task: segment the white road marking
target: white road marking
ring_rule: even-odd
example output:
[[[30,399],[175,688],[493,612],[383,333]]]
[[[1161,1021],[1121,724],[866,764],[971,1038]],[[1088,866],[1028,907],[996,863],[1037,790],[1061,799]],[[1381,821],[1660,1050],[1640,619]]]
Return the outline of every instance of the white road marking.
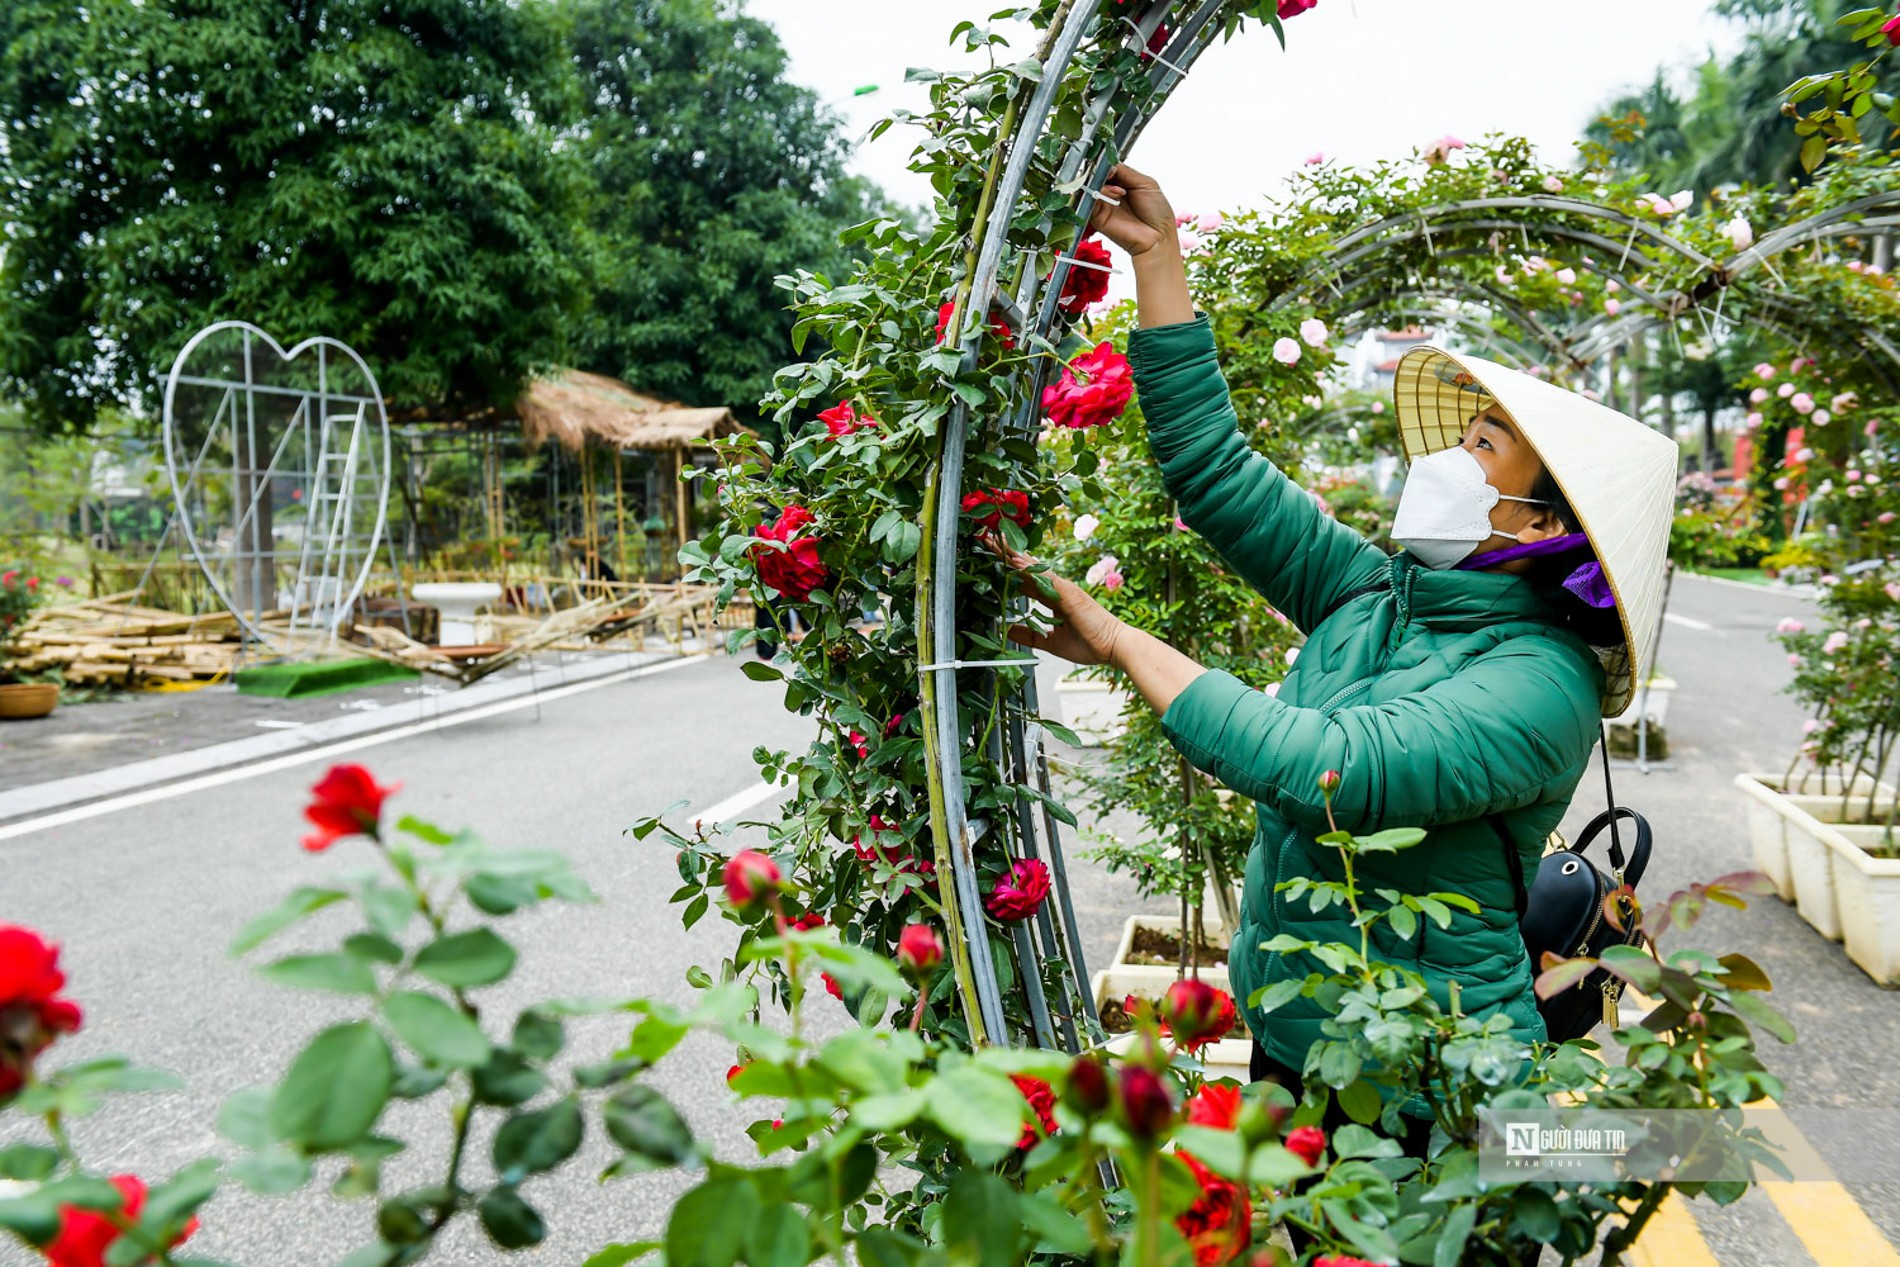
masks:
[[[98,801],[0,827],[0,841],[169,799],[352,752],[553,701],[586,691],[703,662],[698,656],[665,661],[453,713],[441,717],[360,736],[319,747]]]
[[[1710,632],[1716,628],[1711,624],[1700,620],[1671,612],[1665,614],[1664,621],[1699,631]]]
[[[773,784],[762,782],[742,792],[729,797],[705,810],[692,815],[692,821],[712,825],[728,821],[759,803],[770,799],[789,788],[788,784]]]

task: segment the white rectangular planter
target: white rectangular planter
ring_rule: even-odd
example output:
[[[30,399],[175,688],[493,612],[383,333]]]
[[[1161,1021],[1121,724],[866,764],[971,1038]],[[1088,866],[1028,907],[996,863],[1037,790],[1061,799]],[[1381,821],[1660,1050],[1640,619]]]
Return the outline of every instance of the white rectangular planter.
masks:
[[[1900,859],[1872,857],[1867,850],[1884,845],[1888,838],[1882,826],[1822,824],[1821,830],[1834,855],[1833,872],[1843,939],[1848,957],[1882,986],[1900,981]]]
[[[1827,826],[1800,808],[1790,805],[1785,814],[1788,865],[1798,911],[1803,919],[1829,940],[1840,940],[1842,936],[1834,873],[1835,848],[1827,836]]]
[[[1781,775],[1756,772],[1737,775],[1733,783],[1746,797],[1753,862],[1774,882],[1779,897],[1801,905],[1790,853],[1797,850],[1802,854],[1804,873],[1811,875],[1815,890],[1808,900],[1809,909],[1833,904],[1831,873],[1818,845],[1801,846],[1794,837],[1812,835],[1801,823],[1839,821],[1841,793],[1838,781],[1830,782],[1831,794],[1822,794],[1822,783],[1817,777],[1805,783],[1813,792],[1780,792]],[[1870,791],[1883,799],[1891,796],[1891,789],[1861,776],[1855,782],[1855,794],[1865,797]],[[1813,922],[1807,908],[1801,912]]]

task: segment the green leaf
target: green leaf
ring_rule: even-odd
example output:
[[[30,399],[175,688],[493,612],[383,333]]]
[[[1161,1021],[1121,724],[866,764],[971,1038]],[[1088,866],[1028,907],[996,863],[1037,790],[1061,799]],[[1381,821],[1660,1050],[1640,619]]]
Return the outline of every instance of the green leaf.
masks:
[[[308,1183],[313,1170],[307,1159],[286,1149],[272,1148],[239,1158],[231,1164],[231,1176],[253,1193],[268,1196],[283,1196],[300,1190]]]
[[[375,931],[389,939],[400,935],[420,909],[415,895],[404,887],[373,882],[362,891],[360,901],[366,917]]]
[[[1382,1103],[1375,1087],[1368,1081],[1362,1078],[1335,1092],[1335,1097],[1341,1107],[1355,1123],[1369,1124],[1377,1120],[1381,1113]]]
[[[393,995],[384,1002],[382,1009],[385,1019],[400,1040],[427,1061],[460,1068],[472,1068],[484,1064],[490,1057],[492,1046],[477,1024],[448,1003],[433,995],[416,991],[405,991]]]
[[[1366,836],[1356,836],[1352,838],[1359,852],[1395,852],[1420,844],[1428,834],[1420,828],[1394,828],[1376,832]]]
[[[221,1164],[216,1158],[204,1158],[185,1167],[165,1182],[151,1189],[139,1214],[138,1226],[146,1232],[150,1240],[168,1244],[182,1230],[184,1225],[218,1189]]]
[[[513,1031],[511,1043],[515,1050],[531,1059],[548,1060],[559,1054],[565,1043],[564,1027],[559,1019],[534,1009],[528,1009],[520,1013]]]
[[[389,938],[375,933],[357,933],[346,938],[343,943],[343,952],[367,963],[373,962],[391,965],[399,964],[404,956],[400,944]]]
[[[1018,1210],[1023,1226],[1039,1239],[1039,1248],[1078,1259],[1088,1258],[1094,1245],[1088,1228],[1081,1220],[1064,1209],[1043,1192],[1019,1197]]]
[[[1410,942],[1417,932],[1418,920],[1415,912],[1404,906],[1395,906],[1388,909],[1386,915],[1395,934],[1403,940]]]
[[[966,1144],[1011,1146],[1020,1136],[1028,1105],[1008,1078],[969,1063],[931,1078],[925,1087],[928,1115],[947,1135]]]
[[[762,1207],[755,1187],[743,1176],[715,1178],[687,1192],[674,1205],[665,1230],[665,1267],[732,1267],[742,1252],[746,1229],[758,1220]]]
[[[495,1049],[486,1063],[472,1070],[472,1084],[478,1102],[501,1107],[512,1107],[529,1101],[546,1086],[546,1077],[516,1052],[508,1049]]]
[[[454,838],[451,834],[433,824],[421,820],[411,815],[405,815],[396,823],[397,829],[413,836],[431,845],[442,846],[449,844]]]
[[[1804,140],[1799,152],[1799,160],[1804,171],[1812,172],[1824,160],[1827,150],[1827,136],[1818,132]]]
[[[411,1100],[422,1098],[441,1088],[447,1081],[448,1071],[399,1061],[390,1092],[392,1098]]]
[[[602,1111],[604,1125],[610,1137],[624,1149],[650,1161],[665,1165],[679,1165],[694,1157],[694,1141],[690,1128],[660,1093],[642,1084],[632,1084],[617,1091],[606,1101]]]
[[[505,1250],[515,1250],[539,1244],[546,1237],[546,1225],[539,1213],[523,1199],[513,1187],[502,1186],[492,1190],[477,1203],[477,1210],[482,1226],[496,1246]]]
[[[57,1235],[61,1219],[58,1200],[43,1189],[18,1198],[0,1199],[0,1228],[10,1232],[31,1245],[44,1245]]]
[[[388,1099],[394,1068],[392,1053],[382,1036],[365,1021],[338,1025],[320,1032],[293,1062],[270,1104],[269,1124],[274,1137],[313,1152],[333,1151],[357,1140],[373,1126]]]
[[[25,1143],[16,1143],[0,1148],[0,1179],[31,1182],[38,1182],[49,1178],[58,1167],[59,1153],[53,1148]]]
[[[671,1052],[690,1031],[690,1027],[671,1014],[657,1009],[633,1029],[622,1054],[636,1058],[650,1065]]]
[[[1634,946],[1615,944],[1605,947],[1598,959],[1602,966],[1647,994],[1653,994],[1660,989],[1664,973],[1663,966],[1644,950]]]
[[[258,1150],[269,1147],[274,1140],[269,1125],[269,1110],[275,1088],[270,1086],[255,1086],[235,1092],[224,1101],[218,1113],[217,1128],[220,1135],[247,1149]]]
[[[582,1262],[582,1267],[623,1267],[663,1247],[663,1243],[658,1241],[642,1241],[631,1243],[613,1244],[603,1248]]]
[[[951,1261],[973,1267],[1014,1267],[1021,1223],[1017,1208],[1019,1195],[999,1176],[965,1169],[954,1177],[944,1204],[942,1226]]]
[[[513,969],[517,954],[508,943],[487,928],[478,928],[440,938],[423,949],[414,961],[416,971],[442,984],[454,987],[471,987],[491,984],[505,979]]]
[[[912,1088],[897,1094],[868,1095],[858,1099],[851,1105],[851,1120],[853,1125],[869,1133],[881,1133],[900,1130],[914,1120],[927,1107],[924,1090]]]
[[[539,901],[542,895],[540,887],[531,879],[518,876],[504,876],[482,873],[470,877],[464,886],[464,890],[473,905],[484,913],[498,916],[507,915]]]
[[[1460,1267],[1464,1260],[1464,1250],[1476,1220],[1478,1208],[1475,1204],[1465,1203],[1454,1206],[1448,1214],[1433,1250],[1433,1267]]]
[[[1356,1158],[1393,1157],[1402,1155],[1402,1149],[1397,1141],[1380,1135],[1363,1125],[1350,1124],[1339,1127],[1333,1134],[1329,1142],[1334,1153],[1339,1159]],[[1352,1085],[1368,1086],[1364,1081]]]
[[[1550,1194],[1538,1188],[1523,1186],[1518,1188],[1512,1199],[1512,1211],[1517,1228],[1526,1236],[1541,1243],[1548,1243],[1556,1238],[1561,1228],[1561,1218],[1557,1205]]]
[[[1256,1008],[1264,1013],[1269,1013],[1289,1002],[1300,995],[1304,987],[1304,981],[1299,979],[1287,979],[1258,989],[1249,997],[1249,1006]]]
[[[1796,1031],[1791,1023],[1757,994],[1745,992],[1739,992],[1729,995],[1728,1005],[1738,1014],[1758,1027],[1767,1031],[1784,1044],[1793,1044],[1796,1039]]]
[[[758,660],[747,660],[742,664],[741,671],[748,678],[757,681],[770,681],[783,680],[785,675],[780,669]]]
[[[280,931],[300,921],[309,915],[348,896],[345,890],[321,887],[300,887],[289,894],[274,908],[252,919],[232,941],[228,952],[234,956],[243,955]]]
[[[915,555],[921,542],[921,530],[917,524],[906,520],[893,527],[883,540],[881,553],[886,562],[897,566],[907,562]]]
[[[1720,979],[1723,986],[1732,990],[1757,991],[1770,991],[1772,986],[1764,971],[1748,957],[1740,953],[1730,953],[1721,956],[1718,961],[1727,972]]]
[[[804,1267],[811,1255],[811,1238],[802,1212],[789,1204],[775,1204],[766,1207],[746,1231],[744,1255],[749,1267]]]
[[[535,1174],[551,1169],[572,1155],[582,1143],[584,1127],[578,1096],[570,1095],[542,1109],[517,1113],[505,1121],[497,1132],[492,1148],[492,1155],[497,1171],[507,1180],[511,1173]]]
[[[346,954],[326,953],[289,956],[271,963],[260,970],[260,975],[274,983],[292,988],[322,990],[350,994],[375,994],[377,985],[373,972],[362,960]]]
[[[1551,998],[1562,991],[1573,987],[1597,969],[1597,961],[1587,956],[1559,961],[1539,974],[1534,981],[1534,991],[1539,998]]]

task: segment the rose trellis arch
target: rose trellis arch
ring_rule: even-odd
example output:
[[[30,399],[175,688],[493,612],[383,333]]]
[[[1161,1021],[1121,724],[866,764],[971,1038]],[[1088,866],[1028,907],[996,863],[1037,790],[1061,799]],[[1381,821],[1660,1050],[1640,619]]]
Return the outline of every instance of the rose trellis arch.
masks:
[[[1717,259],[1649,218],[1589,200],[1549,194],[1455,200],[1387,217],[1342,236],[1292,284],[1269,298],[1274,309],[1309,300],[1331,315],[1334,330],[1350,335],[1400,316],[1451,324],[1516,364],[1546,362],[1580,370],[1653,330],[1680,332],[1685,324],[1705,335],[1743,324],[1758,324],[1798,346],[1823,345],[1858,362],[1891,392],[1900,380],[1900,348],[1893,333],[1872,324],[1843,325],[1815,311],[1788,284],[1776,261],[1786,255],[1820,250],[1837,239],[1900,232],[1900,192],[1887,190],[1831,207],[1765,234],[1750,246]],[[1510,249],[1575,252],[1576,268],[1617,284],[1625,298],[1616,314],[1594,311],[1586,319],[1558,325],[1542,317],[1485,274]],[[1495,314],[1518,333],[1514,340],[1471,320],[1472,310]]]
[[[952,407],[926,491],[916,593],[921,708],[932,774],[929,791],[932,834],[950,861],[956,899],[946,905],[973,1040],[1014,1041],[978,886],[974,847],[987,836],[1003,837],[1013,857],[1045,860],[1052,873],[1054,899],[1030,925],[1016,925],[1013,950],[1028,1020],[1026,1037],[1043,1046],[1076,1050],[1102,1037],[1085,984],[1087,971],[1066,878],[1058,817],[1045,798],[1037,811],[1020,801],[1006,826],[966,807],[964,771],[966,723],[954,681],[961,674],[982,674],[1008,721],[990,732],[986,754],[1017,784],[1049,796],[1050,778],[1035,719],[1039,708],[1033,672],[958,656],[966,639],[957,622],[957,525],[968,446],[1006,438],[1031,439],[1038,430],[1042,389],[1059,360],[1046,356],[1031,359],[1006,411],[984,419],[962,398]],[[1273,5],[1214,0],[1187,3],[1075,0],[1056,6],[1037,56],[1036,86],[1006,106],[994,156],[972,224],[967,270],[953,295],[963,375],[975,370],[990,310],[1028,340],[1050,343],[1071,319],[1057,304],[1074,261],[1066,252],[1022,248],[1025,208],[1056,207],[1028,218],[1047,242],[1072,247],[1099,185],[1212,40]],[[1143,52],[1139,78],[1072,74],[1080,49],[1108,43]],[[1040,175],[1048,190],[1032,191],[1032,175]]]

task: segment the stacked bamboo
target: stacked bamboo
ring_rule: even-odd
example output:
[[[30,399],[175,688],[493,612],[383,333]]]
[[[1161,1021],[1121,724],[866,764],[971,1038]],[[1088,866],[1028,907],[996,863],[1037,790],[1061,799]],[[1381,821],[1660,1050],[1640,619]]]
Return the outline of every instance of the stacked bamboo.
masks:
[[[30,616],[8,649],[11,668],[31,672],[57,669],[69,685],[130,687],[152,682],[210,682],[230,675],[242,647],[237,619],[229,613],[193,616],[117,601],[115,596],[39,609]]]

